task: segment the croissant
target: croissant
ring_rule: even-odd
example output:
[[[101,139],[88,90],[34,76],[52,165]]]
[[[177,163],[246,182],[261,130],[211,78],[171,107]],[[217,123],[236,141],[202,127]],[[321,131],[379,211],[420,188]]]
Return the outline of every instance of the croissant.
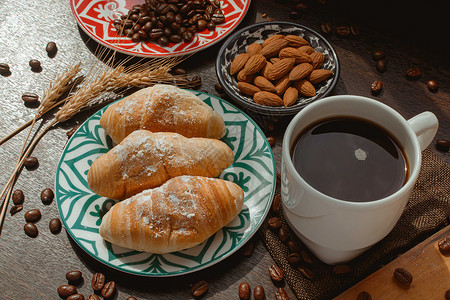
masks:
[[[199,138],[188,138],[176,133],[155,133],[145,130],[137,130],[132,133],[119,144],[112,149],[95,160],[88,172],[87,179],[89,187],[98,195],[120,200],[125,199],[147,189],[157,187],[169,179],[181,175],[193,175],[211,177],[217,177],[222,171],[233,163],[234,155],[231,149],[223,142],[217,139]]]
[[[235,218],[241,210],[244,202],[244,192],[239,186],[232,182],[219,179],[194,176],[181,176],[169,180],[162,186],[144,191],[124,201],[117,203],[103,216],[99,231],[102,238],[114,244],[135,250],[161,254],[177,251],[195,246],[201,243]]]
[[[171,85],[158,84],[151,87],[142,89],[128,96],[107,108],[100,120],[100,124],[116,144],[122,141],[127,135],[136,130],[143,129],[149,130],[153,132],[175,132],[188,137],[222,138],[226,132],[224,121],[221,115],[216,112],[196,96],[190,92]]]

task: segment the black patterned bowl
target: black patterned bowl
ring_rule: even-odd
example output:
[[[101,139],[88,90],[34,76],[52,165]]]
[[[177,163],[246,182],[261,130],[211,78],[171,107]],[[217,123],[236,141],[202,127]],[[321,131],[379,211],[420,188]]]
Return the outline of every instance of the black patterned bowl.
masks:
[[[216,71],[218,79],[224,90],[236,103],[247,109],[264,115],[283,116],[295,114],[310,103],[326,96],[332,91],[336,84],[339,76],[339,62],[335,51],[328,41],[316,32],[304,26],[295,23],[273,21],[254,24],[239,30],[226,40],[220,50],[216,62]],[[296,103],[288,107],[281,106],[277,107],[261,105],[253,101],[253,99],[240,92],[237,87],[237,81],[235,77],[230,75],[229,69],[232,62],[237,55],[246,51],[247,46],[255,42],[261,43],[266,39],[274,34],[295,35],[305,38],[315,50],[325,55],[324,65],[320,68],[331,70],[334,74],[323,82],[316,86],[316,95],[312,97],[299,96]]]

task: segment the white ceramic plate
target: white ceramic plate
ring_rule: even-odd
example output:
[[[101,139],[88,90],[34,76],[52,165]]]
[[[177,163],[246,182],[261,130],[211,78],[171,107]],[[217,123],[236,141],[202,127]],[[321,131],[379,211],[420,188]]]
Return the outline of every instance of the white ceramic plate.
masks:
[[[230,223],[200,245],[182,251],[161,255],[136,251],[117,246],[103,240],[98,231],[101,218],[116,201],[97,195],[89,189],[87,182],[87,173],[94,160],[112,148],[112,142],[99,123],[100,118],[106,107],[100,110],[84,122],[68,142],[60,159],[56,172],[55,193],[58,209],[65,228],[77,244],[90,255],[105,264],[118,270],[137,275],[161,277],[181,275],[205,268],[221,261],[235,252],[251,238],[258,229],[268,213],[275,189],[276,173],[272,151],[264,135],[256,124],[245,114],[224,100],[199,92],[191,91],[223,116],[227,130],[226,136],[222,139],[234,151],[235,162],[218,177],[232,181],[241,186],[245,194],[244,207],[240,214]]]

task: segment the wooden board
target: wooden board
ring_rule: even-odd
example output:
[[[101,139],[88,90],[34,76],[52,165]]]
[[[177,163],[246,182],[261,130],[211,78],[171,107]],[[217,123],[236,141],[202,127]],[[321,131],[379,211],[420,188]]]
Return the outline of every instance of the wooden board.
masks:
[[[450,237],[450,226],[447,226],[390,263],[369,276],[334,299],[357,299],[358,294],[363,291],[367,292],[375,299],[445,299],[445,292],[450,289],[450,256],[441,254],[438,249],[438,242],[445,237]],[[395,269],[400,267],[404,268],[410,272],[413,276],[413,282],[409,288],[404,288],[400,286],[394,281],[393,274]]]

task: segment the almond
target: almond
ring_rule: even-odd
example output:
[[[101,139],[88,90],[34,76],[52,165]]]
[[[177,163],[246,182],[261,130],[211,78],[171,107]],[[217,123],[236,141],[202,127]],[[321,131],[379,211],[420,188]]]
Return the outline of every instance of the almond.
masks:
[[[244,94],[251,97],[257,92],[261,91],[259,88],[249,83],[243,82],[238,82],[237,84],[237,88]]]
[[[294,81],[299,80],[307,76],[312,72],[313,68],[311,64],[307,63],[302,63],[293,68],[289,74],[289,80]]]
[[[321,82],[329,78],[333,73],[332,71],[325,69],[315,69],[317,70],[313,70],[308,77],[308,79],[311,83],[316,84]]]
[[[290,86],[291,82],[289,79],[289,78],[288,74],[287,74],[277,81],[275,83],[275,87],[279,96],[283,95],[289,86]]]
[[[323,64],[324,60],[325,57],[323,53],[319,52],[314,52],[310,55],[311,59],[311,64],[312,64],[314,69],[320,68]]]
[[[297,89],[301,95],[303,95],[307,97],[312,97],[316,95],[316,92],[314,86],[308,81],[304,79],[297,81],[294,82],[294,87],[297,88]]]
[[[267,63],[266,59],[263,55],[259,54],[255,54],[249,58],[244,67],[243,70],[246,75],[254,74],[261,70],[266,64]]]
[[[280,50],[279,55],[280,58],[288,58],[292,57],[295,58],[295,63],[299,64],[300,63],[310,63],[311,61],[311,56],[306,53],[296,48],[291,47],[287,47]]]
[[[246,50],[246,53],[251,56],[255,54],[258,54],[262,48],[262,45],[258,43],[253,43],[249,45]]]
[[[280,58],[278,57],[273,57],[268,60],[272,63],[274,63],[280,60]]]
[[[273,64],[269,61],[268,60],[264,68],[262,69],[261,74],[265,77],[267,78],[267,72],[271,67]]]
[[[240,53],[242,54],[237,55],[233,61],[230,66],[230,74],[233,75],[237,74],[240,70],[241,71],[250,57],[249,55],[245,53]]]
[[[266,58],[270,58],[276,56],[277,56],[281,49],[282,49],[288,45],[288,41],[284,39],[276,39],[274,40],[273,40],[267,44],[261,49],[260,54],[266,57]]]
[[[237,78],[238,82],[245,82],[249,83],[253,81],[254,75],[252,74],[246,74],[244,69],[243,69],[237,74]]]
[[[294,87],[289,87],[284,94],[283,98],[284,106],[286,107],[290,106],[296,102],[298,97],[298,90]]]
[[[274,40],[279,39],[284,39],[285,37],[284,35],[280,34],[277,34],[273,35],[264,40],[263,44],[262,42],[262,47],[264,47],[268,44]]]
[[[308,41],[298,36],[294,35],[288,35],[284,38],[289,42],[289,46],[295,47],[297,48],[303,46],[309,46],[309,45]]]
[[[269,92],[276,93],[277,91],[274,85],[266,78],[262,76],[256,76],[253,81],[254,85],[263,91],[267,91]]]
[[[255,102],[263,105],[272,106],[282,106],[283,104],[283,100],[277,95],[276,94],[265,91],[261,91],[254,94],[253,99]]]
[[[273,64],[267,71],[266,74],[267,79],[272,80],[277,80],[284,76],[285,75],[291,70],[295,63],[295,58],[290,57],[292,58],[287,58],[281,59]]]
[[[315,51],[314,48],[313,48],[310,46],[300,46],[302,47],[297,48],[301,51],[305,52],[310,55],[311,54]]]

